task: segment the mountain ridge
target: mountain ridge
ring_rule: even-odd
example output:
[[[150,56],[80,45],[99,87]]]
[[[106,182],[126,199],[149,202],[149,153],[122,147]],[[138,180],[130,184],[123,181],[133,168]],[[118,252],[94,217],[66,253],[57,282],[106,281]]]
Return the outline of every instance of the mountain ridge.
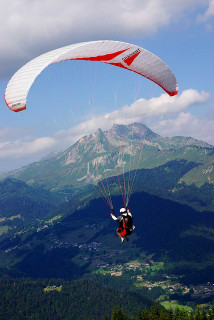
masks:
[[[167,137],[163,137],[155,133],[145,125],[137,123],[128,125],[121,125],[115,124],[110,130],[104,131],[100,129],[96,132],[92,134],[84,136],[66,150],[55,154],[53,153],[37,162],[28,165],[22,168],[5,173],[1,178],[10,176],[23,181],[30,185],[40,185],[49,190],[60,190],[71,184],[75,188],[79,188],[85,185],[96,184],[99,180],[115,176],[131,170],[140,169],[149,169],[157,167],[169,161],[183,159],[189,161],[193,161],[199,164],[194,170],[194,174],[189,173],[180,179],[188,184],[194,183],[199,186],[207,182],[214,184],[214,147],[205,142],[190,137],[176,136],[171,138]]]

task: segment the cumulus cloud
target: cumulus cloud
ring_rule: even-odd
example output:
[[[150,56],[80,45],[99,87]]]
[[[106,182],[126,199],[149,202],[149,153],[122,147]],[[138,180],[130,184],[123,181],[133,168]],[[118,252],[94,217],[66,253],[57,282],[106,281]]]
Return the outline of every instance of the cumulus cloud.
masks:
[[[162,116],[165,112],[169,115],[178,113],[185,110],[189,107],[196,104],[205,103],[210,97],[209,93],[203,91],[200,93],[193,89],[189,89],[184,91],[179,96],[169,97],[169,95],[164,93],[160,97],[148,99],[148,100],[142,98],[136,101],[129,106],[128,105],[124,106],[120,109],[100,116],[96,116],[82,123],[75,127],[65,131],[61,131],[55,134],[55,137],[64,141],[68,141],[72,142],[76,140],[82,136],[93,132],[99,128],[102,128],[102,130],[106,130],[112,127],[113,124],[124,124],[126,125],[135,122],[144,122],[149,119],[153,117]]]
[[[190,106],[194,104],[204,103],[209,99],[210,95],[209,93],[203,91],[200,93],[193,89],[189,89],[184,91],[179,95],[170,98],[168,94],[163,94],[157,98],[152,98],[148,100],[142,98],[133,103],[129,108],[129,106],[123,107],[120,113],[123,114],[127,114],[130,118],[134,116],[134,118],[147,114],[151,116],[156,116],[160,115],[164,113],[169,113],[167,114],[179,112],[186,109]]]
[[[197,21],[200,22],[206,22],[210,20],[214,15],[214,0],[210,0],[209,3],[209,5],[207,9],[204,14],[198,16]]]
[[[146,122],[156,132],[165,136],[182,135],[189,135],[206,141],[213,144],[214,136],[213,127],[214,129],[214,120],[201,120],[189,113],[185,113],[186,109],[191,106],[205,103],[209,98],[209,94],[203,91],[200,93],[193,89],[189,89],[182,92],[181,95],[170,97],[166,94],[150,99],[140,99],[136,101],[129,106],[127,105],[118,110],[98,116],[96,116],[74,127],[67,130],[63,130],[56,132],[53,136],[45,137],[35,138],[23,132],[23,137],[18,129],[7,128],[0,130],[0,159],[25,159],[26,163],[28,158],[32,161],[37,160],[49,152],[54,150],[62,151],[77,141],[81,137],[93,133],[99,128],[106,130],[111,128],[113,124],[129,124],[135,122]],[[163,113],[174,118],[165,120],[160,120]],[[152,118],[156,120],[149,122]]]
[[[23,157],[34,154],[40,153],[44,150],[46,154],[48,150],[49,150],[56,144],[56,140],[54,138],[50,137],[41,137],[43,138],[39,138],[28,141],[25,141],[25,139],[21,140],[0,142],[0,158],[12,158],[10,157],[16,158]]]
[[[23,0],[11,1],[0,0],[0,18],[3,28],[0,29],[1,46],[0,75],[5,76],[11,75],[19,67],[30,59],[38,55],[54,48],[80,41],[94,40],[100,38],[115,39],[119,36],[120,38],[126,38],[132,35],[142,35],[154,33],[164,26],[168,25],[172,22],[179,21],[181,15],[186,12],[191,8],[208,3],[208,0],[146,0],[142,1],[134,0],[111,0],[107,1],[93,0],[54,0],[37,0],[33,1]],[[208,11],[207,16],[211,15]]]
[[[175,136],[181,135],[186,136],[191,136],[197,139],[202,140],[214,145],[214,120],[210,119],[201,119],[189,113],[182,112],[174,119],[162,120],[152,127],[155,131],[161,135],[170,137]]]

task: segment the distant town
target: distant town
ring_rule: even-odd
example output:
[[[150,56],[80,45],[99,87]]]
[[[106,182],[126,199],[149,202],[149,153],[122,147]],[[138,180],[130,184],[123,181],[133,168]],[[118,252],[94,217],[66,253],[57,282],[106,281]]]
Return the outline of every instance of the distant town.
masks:
[[[182,275],[179,276],[166,273],[164,265],[164,262],[154,261],[151,257],[143,256],[126,263],[116,261],[126,253],[126,248],[121,247],[121,249],[112,249],[107,245],[97,241],[85,242],[79,235],[80,239],[73,241],[73,238],[68,240],[60,239],[54,234],[49,234],[48,236],[46,245],[48,250],[52,250],[58,248],[76,248],[80,251],[76,258],[80,266],[81,265],[87,262],[90,266],[90,270],[92,274],[110,275],[112,277],[121,277],[126,276],[130,271],[133,285],[137,288],[144,287],[150,291],[155,288],[161,288],[164,293],[158,298],[159,302],[163,304],[170,301],[173,295],[182,296],[188,295],[193,302],[202,299],[208,301],[212,301],[214,297],[214,283],[209,282],[199,285],[185,285],[181,283]],[[27,243],[4,250],[8,253],[14,250],[23,251],[32,249],[32,244]],[[83,227],[89,231],[97,230],[101,231],[103,229],[103,225],[92,224],[83,226]],[[49,221],[37,228],[37,233],[49,227],[53,221]],[[47,288],[47,291],[56,290],[60,291],[62,288],[56,288]],[[160,279],[156,280],[151,276],[158,275]]]

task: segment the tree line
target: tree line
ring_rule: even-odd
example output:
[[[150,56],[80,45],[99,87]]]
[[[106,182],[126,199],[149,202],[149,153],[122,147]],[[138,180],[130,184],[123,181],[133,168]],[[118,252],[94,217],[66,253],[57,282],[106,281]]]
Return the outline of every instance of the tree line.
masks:
[[[120,306],[114,307],[110,318],[107,314],[104,319],[107,320],[213,320],[214,318],[214,302],[212,306],[209,310],[205,310],[205,308],[200,308],[198,305],[194,311],[187,311],[183,309],[172,309],[168,311],[156,303],[154,307],[153,305],[149,310],[145,309],[143,310],[139,310],[137,316],[128,316]]]

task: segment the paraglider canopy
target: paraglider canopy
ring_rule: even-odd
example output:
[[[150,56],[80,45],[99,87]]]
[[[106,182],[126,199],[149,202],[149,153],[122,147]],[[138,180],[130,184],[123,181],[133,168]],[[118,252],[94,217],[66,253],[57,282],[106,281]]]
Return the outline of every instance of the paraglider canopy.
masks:
[[[70,60],[80,60],[99,61],[132,71],[149,79],[157,84],[171,96],[178,94],[178,87],[176,79],[173,73],[170,69],[160,58],[143,48],[135,45],[123,42],[106,40],[98,41],[86,42],[74,44],[51,51],[37,57],[26,64],[15,73],[9,82],[5,92],[5,101],[8,107],[13,111],[17,112],[26,109],[27,96],[30,88],[38,75],[50,64]]]
[[[26,109],[27,98],[29,90],[37,77],[43,70],[51,64],[71,60],[75,60],[96,61],[101,62],[122,68],[136,73],[152,81],[158,85],[171,96],[178,94],[178,85],[175,76],[169,67],[160,58],[143,48],[135,45],[118,41],[102,40],[98,41],[86,42],[69,45],[43,54],[30,61],[15,73],[9,82],[5,91],[5,101],[8,107],[13,111],[17,112]],[[119,155],[121,158],[119,162],[115,162],[114,154],[110,143],[111,155],[113,160],[124,205],[123,211],[121,211],[122,217],[124,214],[129,215],[127,207],[132,192],[137,170],[142,156],[142,145],[133,152],[129,152],[129,164],[127,165],[128,175],[125,177],[125,163],[124,159],[125,153],[125,148],[123,148],[123,143],[120,142],[121,149]],[[106,178],[104,184],[103,177],[98,170],[98,161],[94,161],[91,155],[91,170],[97,170],[97,177],[101,180],[97,184],[101,195],[111,209],[113,209],[109,184],[105,172],[104,174]],[[123,174],[121,179],[123,179],[123,186],[121,185],[119,174]],[[121,169],[118,169],[118,163],[122,164]],[[86,175],[88,174],[88,166]]]

